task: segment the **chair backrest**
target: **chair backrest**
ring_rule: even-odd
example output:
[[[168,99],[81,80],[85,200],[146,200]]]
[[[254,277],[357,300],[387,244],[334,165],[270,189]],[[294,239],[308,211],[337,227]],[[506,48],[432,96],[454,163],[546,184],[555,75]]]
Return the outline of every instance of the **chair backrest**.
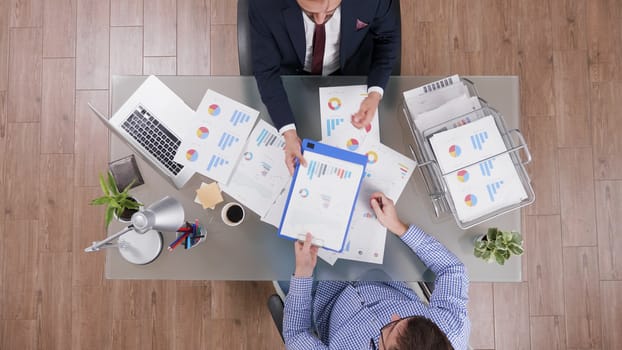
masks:
[[[238,52],[240,75],[245,76],[253,75],[252,65],[250,24],[248,14],[248,0],[238,0],[237,11],[237,30]]]
[[[248,14],[248,0],[238,0],[237,9],[237,28],[238,54],[240,75],[245,76],[249,76],[253,75],[252,64],[252,58],[250,36],[250,26]],[[392,71],[392,75],[401,75],[401,45],[398,51],[397,60]],[[400,32],[401,30],[401,17],[400,0],[392,0],[394,1],[400,22]]]

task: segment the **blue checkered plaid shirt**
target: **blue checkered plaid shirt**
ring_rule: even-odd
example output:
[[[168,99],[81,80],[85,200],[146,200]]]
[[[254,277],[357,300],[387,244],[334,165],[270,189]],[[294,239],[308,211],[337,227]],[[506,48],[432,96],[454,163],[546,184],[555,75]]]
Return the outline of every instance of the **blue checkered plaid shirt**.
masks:
[[[390,322],[391,314],[397,314],[401,317],[418,315],[429,318],[445,333],[456,350],[467,349],[470,323],[467,316],[468,280],[464,266],[457,257],[435,239],[413,224],[401,238],[436,276],[434,290],[429,305],[424,304],[415,293],[404,282],[384,282],[362,281],[356,282],[334,281],[319,281],[314,297],[312,294],[313,278],[291,278],[289,291],[285,301],[283,333],[287,349],[369,349],[371,338],[378,344],[381,327]]]

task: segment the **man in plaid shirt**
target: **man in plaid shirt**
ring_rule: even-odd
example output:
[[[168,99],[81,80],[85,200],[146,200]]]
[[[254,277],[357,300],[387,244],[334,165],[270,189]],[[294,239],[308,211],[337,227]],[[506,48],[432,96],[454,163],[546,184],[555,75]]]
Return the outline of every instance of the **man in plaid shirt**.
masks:
[[[407,226],[398,218],[393,201],[377,191],[370,197],[371,205],[380,223],[399,237],[436,275],[435,286],[428,306],[403,282],[345,281],[320,281],[314,287],[312,275],[317,261],[318,247],[311,245],[312,235],[308,232],[305,242],[295,242],[296,265],[285,302],[283,325],[283,334],[287,349],[467,349],[470,322],[467,316],[468,280],[464,266],[456,257],[434,238],[428,235],[415,225]]]

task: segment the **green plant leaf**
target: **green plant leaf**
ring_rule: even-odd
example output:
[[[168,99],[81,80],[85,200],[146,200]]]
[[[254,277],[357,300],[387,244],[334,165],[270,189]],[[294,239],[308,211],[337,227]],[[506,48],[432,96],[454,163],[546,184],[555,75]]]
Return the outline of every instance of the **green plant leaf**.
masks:
[[[486,245],[486,242],[482,241],[476,241],[474,245],[476,249],[485,249]]]
[[[495,241],[497,238],[498,233],[498,229],[496,228],[489,228],[487,233],[487,237],[489,241]]]
[[[502,255],[498,254],[495,254],[495,259],[500,265],[504,265],[505,259]]]
[[[110,201],[109,206],[116,209],[121,208],[120,202],[119,204],[115,198],[110,198]]]
[[[512,240],[513,236],[512,233],[505,231],[506,232],[502,232],[502,236],[504,241],[508,243]]]
[[[517,245],[513,244],[511,244],[508,248],[511,253],[518,256],[523,254],[524,251],[523,248]]]
[[[517,232],[513,232],[512,242],[516,243],[518,245],[522,245],[523,241],[523,239],[521,235]]]
[[[117,187],[116,182],[111,172],[108,172],[108,183],[111,193],[116,196],[117,195],[119,195],[119,191]]]
[[[105,213],[105,224],[106,228],[107,228],[112,220],[113,216],[114,208],[112,207],[107,207]]]
[[[110,192],[107,186],[103,176],[101,173],[99,176],[99,180],[100,186],[104,195],[107,196],[111,195],[110,194]]]
[[[136,178],[135,178],[123,189],[123,193],[128,193],[128,192],[132,187],[136,181]]]
[[[109,198],[110,197],[103,196],[92,200],[90,203],[90,205],[101,205],[108,204]]]
[[[483,251],[476,248],[474,250],[474,256],[478,258],[481,258],[483,255]]]
[[[487,260],[489,260],[491,258],[492,254],[492,252],[488,250],[486,251],[484,251],[482,255],[482,259]]]

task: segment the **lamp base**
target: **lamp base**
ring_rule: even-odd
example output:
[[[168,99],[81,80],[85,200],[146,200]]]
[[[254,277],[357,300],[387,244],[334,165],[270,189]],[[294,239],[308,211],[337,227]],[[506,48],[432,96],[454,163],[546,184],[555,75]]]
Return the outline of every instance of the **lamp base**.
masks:
[[[155,230],[149,230],[143,234],[137,233],[134,229],[119,237],[118,244],[118,248],[121,255],[125,260],[133,264],[142,265],[148,264],[154,261],[160,254],[163,248],[163,239],[161,233]]]

